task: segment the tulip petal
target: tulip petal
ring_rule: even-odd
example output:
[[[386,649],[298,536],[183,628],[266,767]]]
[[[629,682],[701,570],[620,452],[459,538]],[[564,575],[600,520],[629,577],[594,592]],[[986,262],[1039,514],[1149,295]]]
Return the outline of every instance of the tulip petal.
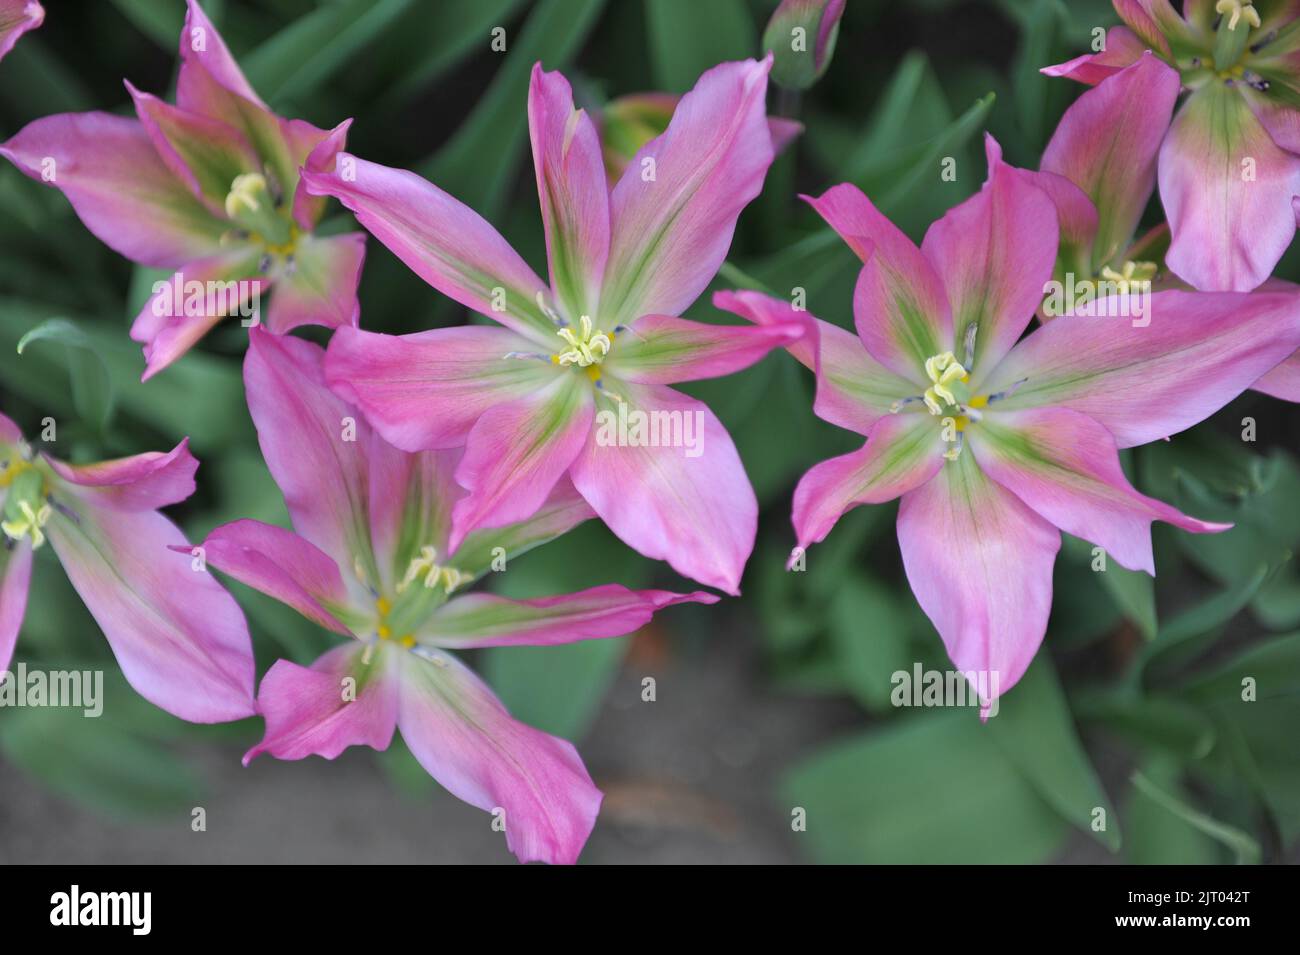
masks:
[[[1051,604],[1053,563],[1061,542],[1058,530],[1010,493],[984,475],[971,455],[965,453],[941,470],[934,480],[903,496],[898,513],[898,535],[905,570],[914,594],[939,633],[957,670],[985,676],[985,685],[1004,693],[1022,677],[1045,635]]]
[[[1286,401],[1300,402],[1300,350],[1285,359],[1255,383],[1253,389]]]
[[[147,510],[159,508],[185,500],[193,494],[196,486],[194,476],[199,464],[188,449],[188,439],[184,439],[170,452],[151,452],[85,465],[71,465],[49,456],[45,460],[60,478],[81,489],[81,493],[102,505],[128,510]]]
[[[631,323],[644,314],[679,315],[703,292],[725,259],[740,212],[758,194],[774,155],[764,107],[770,58],[724,63],[702,74],[692,91],[682,97],[665,132],[643,146],[627,167],[610,195],[611,244],[601,299],[600,324],[606,330]]]
[[[1157,157],[1180,90],[1179,73],[1149,52],[1136,62],[1080,96],[1065,113],[1043,155],[1041,169],[1064,177],[1084,189],[1097,211],[1098,223],[1092,264],[1094,275],[1130,242],[1155,185]]]
[[[654,590],[635,591],[616,584],[608,584],[571,594],[527,600],[511,600],[491,594],[477,593],[454,599],[435,612],[418,638],[423,643],[453,649],[465,649],[487,647],[556,645],[591,639],[617,637],[633,632],[649,622],[657,611],[674,604],[690,602],[712,604],[720,599],[715,595],[701,591],[685,594]]]
[[[533,68],[529,89],[528,120],[539,196],[546,237],[552,290],[572,320],[582,315],[597,317],[601,285],[610,245],[609,199],[599,137],[592,121],[585,111],[575,109],[570,85],[559,72],[544,72],[539,62]]]
[[[542,391],[488,409],[469,432],[465,453],[456,471],[456,481],[470,493],[455,503],[450,547],[455,551],[470,531],[486,527],[500,527],[528,518],[538,510],[584,446],[591,431],[593,405],[592,390],[583,375],[561,374]]]
[[[942,440],[939,420],[927,414],[914,412],[881,417],[872,428],[865,446],[857,451],[821,462],[809,470],[799,482],[794,493],[792,518],[800,548],[805,548],[824,539],[844,513],[860,505],[887,502],[930,481],[945,464],[944,452],[948,447]]]
[[[1155,575],[1150,526],[1153,520],[1161,520],[1194,533],[1210,533],[1228,529],[1232,525],[1209,523],[1186,516],[1173,507],[1143,495],[1133,488],[1122,470],[1114,437],[1094,419],[1066,408],[1045,408],[989,414],[978,426],[971,428],[967,439],[982,470],[1045,519],[1066,532],[1101,546],[1123,567]]]
[[[327,381],[336,392],[361,409],[370,423],[390,443],[407,451],[462,446],[478,418],[491,407],[534,393],[554,381],[556,370],[549,360],[505,357],[537,346],[507,329],[473,324],[401,336],[383,335],[342,327],[332,337],[326,356]]]
[[[989,177],[979,193],[952,209],[928,229],[922,244],[922,252],[941,272],[952,310],[957,359],[963,362],[975,383],[987,375],[1015,344],[1031,320],[1044,295],[1045,286],[1053,274],[1060,232],[1054,204],[1049,196],[1002,161],[1000,147],[990,135],[985,138]],[[976,326],[973,363],[966,362],[965,345],[969,327]]]
[[[857,187],[846,183],[831,188],[819,198],[804,197],[864,262],[854,294],[854,316],[858,334],[870,355],[894,374],[913,380],[924,380],[923,368],[928,357],[953,349],[951,309],[942,282],[933,265],[912,242],[883,215]]]
[[[1127,319],[1063,316],[1034,331],[997,369],[984,390],[995,393],[1018,386],[1011,395],[995,404],[997,411],[1059,405],[1087,414],[1109,429],[1121,449],[1168,437],[1205,419],[1250,386],[1300,346],[1300,296],[1293,294],[1194,293],[1172,290],[1152,294],[1144,328]]]
[[[158,268],[176,268],[187,262],[217,252],[228,223],[208,210],[162,162],[140,121],[98,112],[50,115],[33,121],[0,147],[0,153],[30,178],[58,187],[68,199],[84,225],[104,243],[132,261]]]
[[[602,409],[586,446],[574,462],[570,473],[575,486],[605,523],[623,541],[647,557],[665,560],[682,574],[735,595],[744,566],[752,550],[756,531],[757,503],[736,449],[722,424],[705,404],[664,386],[619,384],[629,412],[645,412],[647,421],[674,421],[681,427],[661,427],[658,447],[640,440],[629,425],[627,441],[619,434],[618,411]]]
[[[366,646],[354,640],[319,657],[309,669],[284,660],[277,661],[263,678],[258,696],[258,708],[267,725],[263,739],[242,758],[245,765],[264,751],[279,759],[298,760],[314,754],[332,760],[351,745],[367,745],[379,751],[388,749],[398,718],[398,696],[395,670],[399,666],[398,651],[375,647],[366,661]]]
[[[20,37],[25,33],[40,26],[44,18],[44,10],[36,0],[3,0],[0,4],[0,59],[10,52]]]
[[[273,333],[282,334],[303,325],[319,325],[332,328],[357,325],[359,320],[357,289],[365,253],[365,233],[355,232],[323,238],[305,236],[299,239],[293,258],[293,269],[276,280],[265,326]]]
[[[196,66],[227,91],[265,109],[265,105],[248,82],[221,36],[196,0],[187,0],[187,12],[180,40],[179,51],[182,61],[182,68],[178,85],[178,104],[184,109],[194,109],[203,101],[186,102],[193,93],[187,80],[191,80]]]
[[[499,554],[509,560],[565,533],[583,522],[596,516],[589,504],[577,491],[566,475],[561,478],[541,508],[526,520],[498,528],[483,529],[469,534],[448,560],[457,570],[473,579],[488,571]]]
[[[350,596],[338,566],[329,556],[309,542],[291,531],[254,520],[242,519],[216,527],[201,544],[204,558],[209,565],[243,583],[282,602],[322,627],[350,637],[353,632],[327,608],[340,608],[348,602]]]
[[[8,670],[24,617],[29,590],[32,562],[32,550],[30,540],[25,538],[18,541],[0,540],[0,671]]]
[[[448,555],[452,505],[466,492],[455,482],[454,474],[463,454],[461,448],[415,453],[402,452],[375,435],[371,443],[369,497],[371,536],[381,575],[381,592],[392,593],[403,578],[412,560],[420,556],[423,547],[433,546],[442,559]]]
[[[1300,194],[1300,158],[1278,147],[1238,90],[1213,81],[1192,94],[1176,116],[1161,151],[1159,163],[1160,192],[1173,238],[1165,261],[1174,272],[1195,287],[1208,291],[1250,291],[1266,280],[1295,235],[1296,219],[1291,200]]]
[[[714,294],[713,305],[761,325],[781,324],[802,319],[809,323],[805,336],[788,344],[786,349],[804,366],[815,372],[817,384],[813,410],[823,420],[865,436],[880,417],[890,413],[894,402],[919,393],[920,389],[913,382],[895,375],[871,357],[857,336],[837,326],[795,309],[787,301],[752,291],[719,291]]]
[[[1104,48],[1101,52],[1082,55],[1061,64],[1045,67],[1040,70],[1044,75],[1055,77],[1066,77],[1091,86],[1117,73],[1136,62],[1148,50],[1148,45],[1126,26],[1114,26],[1107,31]]]
[[[775,348],[787,346],[804,335],[807,327],[806,318],[768,325],[732,326],[710,324],[662,315],[648,315],[639,320],[634,329],[617,338],[617,344],[601,367],[612,378],[646,384],[666,384],[725,376],[749,367]]]
[[[538,296],[548,296],[547,288],[502,236],[477,213],[416,174],[366,161],[346,153],[339,153],[333,173],[303,169],[302,182],[309,195],[333,196],[356,215],[356,219],[420,277],[453,300],[548,346],[557,342],[554,325],[538,304]]]
[[[169,548],[190,550],[182,532],[159,512],[100,506],[84,492],[60,501],[72,516],[57,508],[45,529],[73,585],[106,636],[126,679],[143,697],[178,717],[198,723],[223,722],[253,715],[254,661],[249,633],[240,608],[206,571],[195,571],[189,559],[169,552]]]
[[[455,796],[483,810],[501,814],[509,849],[523,862],[575,863],[593,827],[603,795],[596,789],[572,744],[515,721],[488,687],[462,663],[441,653],[435,663],[406,653],[399,664],[400,696],[398,722],[406,745],[429,774]]]

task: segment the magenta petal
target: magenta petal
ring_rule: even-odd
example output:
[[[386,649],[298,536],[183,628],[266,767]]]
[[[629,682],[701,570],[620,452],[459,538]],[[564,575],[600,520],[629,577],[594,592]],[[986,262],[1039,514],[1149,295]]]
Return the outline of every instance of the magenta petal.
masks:
[[[801,479],[794,493],[792,518],[800,547],[805,548],[824,539],[842,515],[856,506],[889,501],[930,481],[945,463],[944,452],[948,447],[942,440],[939,420],[927,414],[915,412],[881,417],[872,429],[863,449],[816,464]]]
[[[597,318],[601,285],[610,245],[609,197],[599,137],[590,116],[574,107],[572,91],[566,79],[558,72],[546,73],[538,62],[533,69],[529,88],[528,119],[542,217],[545,228],[552,289],[571,319],[585,314]]]
[[[521,861],[574,864],[593,828],[602,798],[572,744],[515,721],[485,683],[460,662],[442,654],[434,663],[406,653],[399,663],[400,699],[398,721],[404,741],[423,767],[452,794],[470,804],[497,815],[504,823],[507,846]]]
[[[169,549],[190,550],[184,536],[174,524],[156,511],[127,510],[99,505],[85,493],[62,500],[76,518],[57,510],[47,526],[48,536],[72,583],[107,638],[126,679],[142,696],[169,712],[192,722],[223,722],[253,715],[254,662],[249,632],[239,607],[206,570],[196,570],[190,557],[169,553]]]
[[[1300,192],[1300,157],[1277,146],[1239,91],[1211,82],[1193,94],[1177,113],[1158,159],[1160,191],[1173,238],[1165,262],[1181,278],[1204,291],[1251,291],[1266,280],[1296,232],[1296,215],[1291,202]]]
[[[915,380],[925,380],[923,369],[927,358],[953,348],[952,318],[947,296],[933,259],[928,260],[906,236],[884,216],[856,186],[841,183],[817,198],[804,197],[864,262],[854,294],[854,314],[857,331],[871,356],[896,375]]]
[[[1126,26],[1113,26],[1107,32],[1104,52],[1083,55],[1061,64],[1042,68],[1041,72],[1048,76],[1069,78],[1088,85],[1095,85],[1122,70],[1138,60],[1148,50],[1148,45]]]
[[[0,672],[8,669],[23,620],[29,591],[32,562],[32,550],[30,540],[25,538],[11,544],[6,540],[0,542]]]
[[[463,573],[475,578],[492,567],[496,558],[504,553],[510,559],[567,532],[579,524],[596,516],[591,507],[572,485],[571,479],[566,476],[561,478],[539,510],[523,521],[500,528],[485,529],[469,534],[457,549],[448,556],[447,562]],[[434,542],[443,554],[441,542]],[[457,486],[459,494],[465,493]]]
[[[965,363],[965,341],[970,326],[979,328],[974,343],[974,363],[965,365],[975,383],[986,377],[1019,339],[1043,299],[1045,286],[1053,274],[1059,237],[1055,205],[1045,192],[1002,161],[1000,147],[990,135],[985,140],[989,177],[979,193],[957,206],[929,228],[921,246],[925,256],[941,274],[951,306],[957,358]]]
[[[434,614],[420,638],[422,642],[454,649],[526,645],[556,645],[583,640],[623,636],[648,623],[656,611],[675,604],[690,602],[712,604],[718,602],[716,595],[701,591],[685,594],[654,590],[633,591],[615,583],[591,588],[577,593],[527,600],[511,600],[491,594],[477,593],[453,599]]]
[[[32,122],[0,147],[0,153],[29,177],[61,189],[86,227],[111,248],[135,262],[158,268],[173,268],[218,251],[220,238],[229,225],[206,208],[161,160],[141,122],[100,112],[46,116]]]
[[[359,318],[357,288],[365,255],[365,233],[355,232],[323,238],[305,236],[300,239],[294,254],[292,270],[278,278],[275,283],[266,321],[266,328],[277,335],[304,325],[319,325],[332,328],[357,325]]]
[[[352,123],[352,118],[337,125],[311,149],[303,163],[302,167],[315,173],[326,173],[334,167],[338,155],[345,147],[347,133]],[[299,228],[305,231],[311,230],[319,220],[328,199],[311,195],[300,182],[294,193],[293,204],[293,217]],[[290,133],[294,132],[298,127],[290,125]],[[295,141],[300,137],[292,136]]]
[[[1257,381],[1253,387],[1256,390],[1280,399],[1293,402],[1300,402],[1300,351],[1296,351]]]
[[[367,663],[364,658],[366,646],[354,640],[326,652],[308,668],[283,660],[277,661],[263,678],[258,695],[258,709],[266,722],[265,737],[242,758],[245,765],[264,751],[279,759],[296,760],[315,754],[331,760],[351,745],[367,745],[382,752],[388,748],[397,722],[398,696],[395,670],[399,664],[396,652],[377,647]]]
[[[816,373],[817,385],[813,411],[824,420],[866,436],[879,417],[890,413],[893,402],[920,393],[917,385],[894,374],[872,358],[856,335],[792,307],[789,302],[754,291],[718,291],[712,299],[715,307],[732,312],[760,325],[777,325],[800,320],[809,323],[806,335],[785,346],[798,361]]]
[[[40,26],[44,18],[44,10],[36,0],[0,0],[0,59],[10,52],[19,38],[25,33]]]
[[[725,376],[749,367],[775,348],[789,345],[803,336],[808,328],[806,316],[791,321],[757,326],[715,325],[662,315],[648,315],[638,321],[635,330],[618,339],[617,344],[601,368],[615,379],[647,384],[666,384]]]
[[[683,424],[683,438],[694,438],[693,447],[648,446],[619,441],[618,411],[603,407],[585,448],[574,462],[570,471],[574,485],[605,523],[623,541],[647,557],[665,560],[682,574],[735,595],[744,567],[752,550],[756,532],[757,502],[730,435],[706,405],[665,386],[618,384],[630,411],[674,413]]]
[[[332,336],[326,358],[326,374],[331,388],[364,411],[366,418],[387,441],[407,451],[462,446],[477,419],[492,406],[534,393],[555,380],[555,369],[545,354],[539,359],[505,357],[537,346],[506,329],[478,324],[399,336],[376,334],[343,327]]]
[[[1104,427],[1086,415],[1064,408],[1046,408],[990,414],[969,432],[970,448],[983,471],[1039,514],[1065,532],[1102,546],[1121,566],[1155,575],[1150,524],[1159,519],[1196,534],[1227,530],[1231,525],[1210,523],[1191,518],[1168,505],[1138,493],[1123,474],[1114,438]]]
[[[213,530],[201,545],[205,560],[209,565],[243,583],[282,602],[323,627],[344,635],[352,634],[323,604],[341,606],[350,599],[338,566],[330,557],[306,540],[291,531],[246,518],[222,525]]]
[[[425,281],[450,298],[548,346],[556,343],[555,326],[538,305],[538,296],[549,294],[542,282],[502,236],[477,213],[414,173],[380,165],[340,152],[332,172],[302,171],[302,184],[310,195],[333,196],[356,215],[357,220]]]
[[[192,73],[195,67],[199,67],[226,90],[260,107],[266,107],[246,79],[222,38],[196,0],[188,0],[185,22],[180,39],[179,53],[182,59],[182,66],[178,89],[178,103],[182,108],[196,109],[202,101],[188,101],[187,93],[191,91],[187,70]]]
[[[703,292],[725,259],[740,212],[758,194],[774,153],[767,123],[765,97],[771,58],[765,60],[723,63],[702,74],[693,89],[680,99],[665,133],[645,144],[625,169],[610,197],[612,238],[601,302],[600,326],[608,329],[631,323],[644,314],[679,315]]]
[[[933,480],[904,496],[898,512],[898,533],[905,571],[917,600],[938,631],[957,670],[986,677],[988,687],[1004,693],[1022,677],[1045,635],[1051,604],[1053,563],[1061,542],[1057,529],[983,474],[970,454],[965,453],[945,466]]]
[[[1057,405],[1087,414],[1108,429],[1122,449],[1173,435],[1209,417],[1300,347],[1300,297],[1293,293],[1201,293],[1166,291],[1150,295],[1145,327],[1128,318],[1062,316],[1035,330],[998,367],[984,390],[994,393],[1015,387],[1014,393],[996,405],[997,411]]]
[[[457,468],[456,479],[469,493],[455,504],[450,546],[454,551],[469,532],[481,528],[500,527],[528,518],[538,510],[584,446],[590,434],[594,402],[587,380],[576,375],[562,374],[542,391],[489,408],[478,420],[468,435],[465,454]]]
[[[85,465],[71,465],[51,457],[44,458],[61,479],[86,490],[81,493],[98,504],[128,510],[146,510],[160,508],[187,499],[195,490],[194,476],[199,464],[188,450],[188,439],[184,439],[170,452],[149,452],[128,457]]]

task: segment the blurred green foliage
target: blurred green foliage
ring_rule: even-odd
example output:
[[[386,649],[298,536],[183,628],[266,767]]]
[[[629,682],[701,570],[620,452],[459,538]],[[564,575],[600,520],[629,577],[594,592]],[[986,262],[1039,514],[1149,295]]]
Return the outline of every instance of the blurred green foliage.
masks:
[[[1279,403],[1249,394],[1194,431],[1131,455],[1138,486],[1203,518],[1234,522],[1231,533],[1198,537],[1156,528],[1158,579],[1092,566],[1091,545],[1068,540],[1056,565],[1054,610],[1043,652],[987,725],[970,711],[897,709],[888,699],[894,671],[947,666],[942,645],[905,585],[894,539],[891,505],[852,512],[798,573],[788,573],[790,489],[812,462],[852,449],[856,439],[812,416],[810,376],[781,353],[739,375],[687,389],[710,402],[734,436],[763,506],[759,537],[741,601],[669,612],[667,628],[722,634],[755,617],[774,692],[852,698],[862,709],[859,729],[793,761],[773,799],[774,813],[805,807],[809,829],[796,838],[813,859],[846,862],[1036,862],[1056,858],[1070,838],[1135,863],[1278,860],[1300,837],[1300,577],[1291,556],[1300,542],[1296,415]],[[532,62],[567,71],[588,110],[628,92],[686,90],[701,71],[724,59],[754,55],[775,0],[437,0],[209,0],[205,6],[254,84],[277,112],[328,127],[355,115],[348,148],[364,157],[421,172],[486,215],[538,267],[544,251],[527,148],[525,95]],[[752,284],[782,294],[801,286],[815,315],[848,327],[857,260],[795,196],[851,180],[913,237],[983,181],[982,131],[996,134],[1010,163],[1033,167],[1075,88],[1037,70],[1083,51],[1093,28],[1116,22],[1105,0],[851,1],[828,74],[802,97],[774,97],[773,109],[802,120],[806,133],[774,164],[764,193],[741,218],[730,267],[716,285]],[[154,381],[140,384],[141,356],[125,330],[156,274],[133,268],[87,233],[60,194],[29,182],[5,163],[0,179],[0,406],[34,435],[46,414],[61,422],[56,454],[79,461],[169,447],[188,434],[202,463],[199,494],[174,512],[193,536],[240,516],[287,523],[283,504],[261,461],[242,398],[240,328],[224,327]],[[191,728],[145,704],[123,684],[96,629],[47,551],[41,554],[17,658],[41,665],[104,667],[111,701],[98,721],[35,710],[0,717],[0,752],[55,791],[115,814],[166,811],[191,804],[201,782],[180,756],[184,740],[255,740],[258,726]],[[0,136],[52,111],[127,108],[121,78],[160,94],[174,81],[181,0],[115,0],[108,4],[50,5],[48,20],[0,65]],[[519,718],[577,739],[591,723],[629,642],[618,639],[545,650],[492,649],[476,661]],[[503,583],[511,594],[540,594],[607,581],[682,586],[663,565],[638,557],[594,523],[523,559]],[[469,320],[371,239],[361,290],[363,327],[396,333]],[[282,605],[232,585],[251,622],[261,671],[278,656],[309,661],[330,639]],[[394,780],[418,793],[431,784],[400,746],[380,759]],[[507,54],[488,48],[493,26],[507,28]],[[1242,417],[1256,418],[1258,441],[1241,441]],[[704,295],[689,316],[719,321]],[[940,181],[939,163],[954,158],[957,180]],[[1290,256],[1279,274],[1300,279],[1300,261]],[[1255,701],[1242,702],[1243,679],[1254,680]],[[336,207],[328,229],[349,227]]]

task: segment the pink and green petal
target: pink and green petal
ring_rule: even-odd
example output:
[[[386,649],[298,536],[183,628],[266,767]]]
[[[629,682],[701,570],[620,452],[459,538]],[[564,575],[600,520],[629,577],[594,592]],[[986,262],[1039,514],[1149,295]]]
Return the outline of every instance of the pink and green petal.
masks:
[[[1166,262],[1184,280],[1205,291],[1251,291],[1266,280],[1296,232],[1296,215],[1291,202],[1300,192],[1300,157],[1278,147],[1238,90],[1213,81],[1192,94],[1176,116],[1161,151],[1159,165],[1160,193],[1173,236]]]
[[[419,637],[421,643],[453,649],[466,649],[486,647],[556,645],[584,640],[623,636],[647,624],[658,610],[680,603],[716,603],[719,597],[702,591],[685,594],[654,590],[635,591],[616,584],[609,584],[570,594],[527,600],[511,600],[491,594],[477,593],[454,599],[435,612]]]
[[[488,812],[501,813],[508,848],[523,862],[575,863],[595,823],[602,798],[572,744],[515,721],[485,683],[460,662],[441,653],[434,662],[406,653],[400,661],[398,676],[400,688],[398,722],[405,743],[419,762],[443,787],[462,800]]]
[[[356,215],[357,220],[425,281],[457,302],[549,346],[556,343],[555,326],[538,304],[538,295],[549,296],[547,288],[506,240],[479,214],[415,174],[370,162],[339,152],[333,172],[302,171],[303,186],[310,195],[333,196]]]
[[[0,671],[8,670],[24,617],[29,590],[32,564],[32,547],[28,537],[16,541],[0,540]]]
[[[469,492],[453,508],[453,528],[449,544],[454,551],[470,532],[481,528],[502,527],[533,516],[580,453],[590,434],[594,409],[592,390],[584,375],[562,373],[541,391],[487,409],[468,434],[465,453],[456,471],[456,481]]]
[[[408,453],[398,450],[376,433],[371,440],[369,497],[371,536],[380,572],[383,592],[392,592],[404,576],[411,561],[420,556],[422,547],[433,546],[445,564],[450,534],[452,506],[464,493],[453,477],[463,454],[461,449]]]
[[[575,486],[605,523],[620,539],[648,558],[666,560],[678,573],[736,595],[744,566],[752,550],[756,532],[757,502],[738,454],[725,428],[706,405],[665,386],[619,383],[618,388],[630,411],[667,412],[683,423],[683,439],[687,421],[703,423],[695,435],[699,455],[687,456],[691,448],[619,444],[616,435],[603,442],[601,433],[606,427],[599,418],[570,472]],[[608,411],[616,420],[617,410]]]
[[[556,370],[546,353],[537,351],[537,345],[507,329],[483,325],[471,325],[400,336],[384,335],[342,327],[333,335],[326,355],[326,374],[331,388],[360,409],[385,440],[406,451],[463,446],[472,427],[483,413],[496,405],[530,395],[555,380]],[[535,355],[530,358],[510,355]]]
[[[529,89],[528,120],[539,197],[546,238],[552,290],[572,321],[583,315],[597,317],[601,286],[610,246],[610,218],[608,190],[597,130],[587,113],[574,107],[572,91],[567,80],[559,72],[545,72],[539,62],[533,68]]]
[[[0,59],[8,54],[23,34],[40,26],[44,18],[44,10],[36,0],[0,0]]]
[[[1148,48],[1162,54],[1167,57],[1171,55],[1169,41],[1171,37],[1190,36],[1188,25],[1173,8],[1169,0],[1112,0],[1116,12],[1124,22]]]
[[[1088,85],[1095,85],[1135,63],[1150,47],[1126,26],[1113,26],[1107,32],[1103,52],[1085,54],[1061,64],[1045,67],[1040,70],[1044,75],[1055,77],[1066,77]]]
[[[807,317],[765,325],[715,325],[662,315],[648,315],[639,320],[633,330],[617,338],[617,344],[601,367],[611,378],[646,384],[666,384],[725,376],[749,367],[774,348],[787,347],[804,335],[807,329]]]
[[[1057,405],[1087,414],[1108,429],[1122,449],[1165,438],[1206,419],[1300,347],[1300,295],[1268,293],[1198,293],[1170,290],[1151,295],[1146,327],[1134,327],[1132,319],[1063,316],[1034,331],[998,368],[984,390],[994,393],[1016,389],[995,405],[997,411]]]
[[[1060,232],[1054,204],[1049,196],[1001,160],[1001,148],[990,135],[985,140],[989,177],[979,193],[952,209],[927,230],[921,251],[941,274],[951,303],[955,352],[976,383],[988,375],[1022,335],[1042,300],[1045,286],[1053,274]],[[968,328],[976,327],[973,364],[966,362],[965,345]]]
[[[941,636],[956,670],[986,677],[1003,694],[1022,677],[1045,635],[1052,600],[1052,568],[1060,543],[1059,531],[1009,492],[983,474],[972,455],[965,453],[944,467],[932,481],[903,496],[898,513],[898,535],[905,571],[915,596]]]
[[[206,570],[194,570],[191,557],[168,552],[172,549],[191,550],[180,530],[158,511],[132,511],[98,505],[86,494],[63,500],[75,517],[56,509],[45,530],[72,583],[107,638],[126,679],[142,696],[169,712],[191,722],[208,723],[240,719],[253,714],[254,659],[248,630],[239,607]]]
[[[486,529],[470,533],[446,561],[462,573],[474,578],[484,573],[491,567],[496,554],[503,554],[509,560],[563,534],[585,521],[597,515],[574,487],[570,478],[565,475],[556,485],[551,494],[538,511],[526,520],[500,528]]]
[[[908,413],[880,417],[872,429],[865,446],[857,451],[821,462],[809,470],[799,482],[794,493],[792,517],[799,546],[805,548],[824,539],[842,515],[857,506],[890,501],[930,481],[946,463],[943,454],[947,447],[942,440],[939,421],[928,414]]]
[[[1082,188],[1095,206],[1098,221],[1092,265],[1094,275],[1129,244],[1155,185],[1157,157],[1180,90],[1179,73],[1152,54],[1146,52],[1136,63],[1103,81],[1077,99],[1066,112],[1043,154],[1041,169],[1064,177]]]
[[[933,263],[852,184],[836,185],[817,198],[804,197],[864,262],[854,294],[854,315],[858,334],[870,355],[897,376],[923,381],[926,359],[953,348],[951,311],[944,287]]]
[[[58,478],[75,487],[74,493],[80,493],[101,505],[127,510],[147,510],[160,508],[185,500],[194,493],[198,462],[188,450],[188,439],[184,439],[170,452],[151,452],[84,465],[71,465],[49,456],[45,459]]]
[[[352,118],[340,123],[321,139],[316,135],[319,131],[307,124],[296,121],[286,124],[292,146],[311,145],[310,151],[302,162],[303,168],[315,173],[325,173],[334,168],[338,155],[345,147],[347,133],[352,123]],[[294,170],[293,219],[301,230],[310,231],[320,219],[328,200],[324,197],[311,195],[298,181],[296,166]]]
[[[341,608],[349,602],[350,596],[337,564],[320,549],[291,531],[250,519],[243,519],[219,526],[211,532],[201,545],[204,560],[213,568],[285,604],[324,628],[349,636],[353,633],[328,607]]]
[[[258,712],[266,719],[265,737],[242,758],[245,765],[263,752],[280,759],[295,760],[316,754],[330,760],[352,745],[367,745],[381,752],[388,748],[397,724],[399,695],[396,670],[400,666],[399,653],[379,645],[371,649],[355,640],[323,654],[308,668],[283,660],[277,661],[263,678],[258,695]]]
[[[988,414],[969,434],[970,449],[984,472],[1040,515],[1065,532],[1099,545],[1123,567],[1155,575],[1150,526],[1157,519],[1194,533],[1210,533],[1228,529],[1232,525],[1214,524],[1189,517],[1170,506],[1141,494],[1129,483],[1121,467],[1114,437],[1104,427],[1086,415],[1064,408],[1044,408]]]
[[[173,268],[217,252],[228,223],[208,210],[160,159],[144,126],[138,121],[101,112],[56,114],[33,121],[0,147],[0,153],[29,177],[61,189],[86,227],[103,242],[132,261],[158,268]]]
[[[187,90],[187,68],[199,68],[224,90],[265,109],[266,105],[257,95],[245,77],[221,36],[196,0],[187,0],[187,13],[180,39],[179,52],[183,63],[178,88],[178,103],[183,108],[201,111],[202,99],[197,98],[188,103],[191,91]]]
[[[813,317],[808,312],[794,309],[789,302],[754,291],[721,291],[714,294],[714,307],[732,312],[759,325],[777,325],[803,320],[809,323],[806,335],[786,345],[787,350],[802,364],[816,374],[816,394],[813,410],[822,419],[865,436],[880,417],[889,414],[895,401],[917,395],[920,390],[916,384],[891,372],[870,356],[857,336],[837,326]]]
[[[275,282],[266,320],[266,328],[277,335],[304,325],[319,325],[331,328],[357,325],[359,320],[357,288],[365,255],[365,235],[361,231],[322,238],[306,235],[298,240],[291,265]]]
[[[643,314],[679,315],[705,290],[726,257],[740,212],[759,192],[774,154],[764,106],[771,59],[723,63],[704,73],[691,91],[682,97],[665,132],[640,149],[610,194],[611,244],[601,299],[600,325],[607,330],[632,323]]]

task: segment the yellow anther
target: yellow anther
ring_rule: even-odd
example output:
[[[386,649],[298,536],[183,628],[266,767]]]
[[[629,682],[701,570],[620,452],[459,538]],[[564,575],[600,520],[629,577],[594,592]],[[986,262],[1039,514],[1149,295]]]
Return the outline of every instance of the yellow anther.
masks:
[[[941,415],[945,405],[957,404],[957,399],[949,386],[956,382],[969,380],[967,370],[956,360],[955,355],[950,351],[929,357],[926,361],[925,368],[928,376],[933,383],[925,392],[923,396],[926,405],[932,415]]]
[[[241,211],[256,212],[261,208],[261,203],[266,194],[267,186],[265,178],[260,173],[244,173],[234,179],[224,203],[226,213],[231,218],[236,218]]]
[[[16,519],[0,522],[0,528],[7,537],[16,541],[29,534],[31,538],[33,551],[42,546],[46,538],[41,529],[52,516],[52,510],[49,504],[43,504],[36,510],[29,501],[24,500],[17,503],[22,516]]]
[[[1235,31],[1240,21],[1244,19],[1251,28],[1259,28],[1261,24],[1260,16],[1253,6],[1251,0],[1218,0],[1214,8],[1218,14],[1229,17],[1228,24],[1229,31]]]
[[[386,625],[380,625],[377,629],[377,635],[382,639],[388,639],[391,635],[391,629]]]
[[[967,404],[967,408],[981,409],[987,406],[990,398],[986,395],[980,395],[972,398]]]
[[[9,462],[6,468],[0,471],[0,488],[9,487],[20,474],[32,469],[33,465],[28,461],[20,458]]]
[[[612,337],[605,332],[595,330],[591,318],[583,314],[580,318],[580,334],[576,334],[571,328],[561,328],[556,332],[569,347],[552,355],[552,363],[562,366],[573,365],[583,368],[599,364],[608,354],[612,346]]]
[[[415,646],[416,641],[413,635],[408,634],[400,638],[399,644],[405,648],[409,649]]]
[[[397,592],[401,593],[418,578],[423,578],[423,583],[426,588],[432,588],[441,584],[448,595],[468,578],[456,568],[444,566],[437,563],[437,550],[431,546],[423,546],[420,556],[412,559],[403,578],[396,587]]]
[[[391,602],[385,597],[382,596],[376,599],[376,609],[381,616],[386,616],[391,610]]]

